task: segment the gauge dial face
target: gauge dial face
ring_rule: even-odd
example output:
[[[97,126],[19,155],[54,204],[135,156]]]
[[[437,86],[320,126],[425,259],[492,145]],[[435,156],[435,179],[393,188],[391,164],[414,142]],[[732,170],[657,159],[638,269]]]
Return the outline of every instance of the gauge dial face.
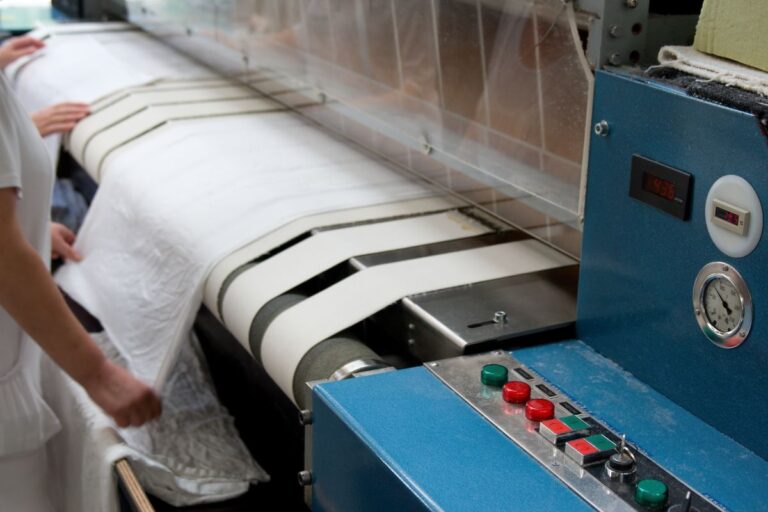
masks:
[[[743,312],[742,299],[735,285],[725,277],[720,276],[711,280],[706,286],[704,292],[703,305],[708,323],[719,332],[726,333],[736,330],[741,324],[743,320]]]
[[[752,326],[754,313],[752,297],[746,282],[739,272],[729,264],[722,262],[711,262],[703,266],[698,273],[694,282],[692,298],[696,320],[702,332],[708,340],[720,348],[732,349],[741,345],[748,337]]]

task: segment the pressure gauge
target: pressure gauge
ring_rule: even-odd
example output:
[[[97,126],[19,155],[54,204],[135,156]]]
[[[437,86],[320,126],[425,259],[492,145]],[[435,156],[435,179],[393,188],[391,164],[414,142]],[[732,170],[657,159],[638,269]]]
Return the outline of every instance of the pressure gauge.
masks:
[[[712,262],[704,266],[699,272],[696,278],[693,290],[693,304],[697,321],[705,336],[717,346],[728,349],[738,347],[748,336],[752,325],[753,313],[752,298],[746,283],[740,274],[731,266],[722,262]]]

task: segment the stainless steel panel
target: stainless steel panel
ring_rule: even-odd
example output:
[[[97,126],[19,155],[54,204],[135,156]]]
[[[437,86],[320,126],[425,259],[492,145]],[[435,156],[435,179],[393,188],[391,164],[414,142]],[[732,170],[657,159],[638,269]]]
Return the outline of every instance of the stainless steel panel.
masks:
[[[531,398],[549,398],[555,405],[555,417],[568,416],[575,412],[563,407],[562,402],[574,403],[569,397],[552,384],[545,381],[532,370],[523,366],[511,355],[501,350],[480,355],[460,357],[427,363],[425,367],[455,392],[475,410],[555,476],[595,508],[602,511],[616,511],[649,510],[634,502],[634,486],[609,478],[602,464],[589,467],[582,467],[566,456],[562,447],[553,445],[538,433],[538,422],[529,421],[525,418],[523,405],[509,404],[501,398],[501,389],[483,385],[480,378],[483,366],[487,364],[499,364],[508,368],[511,380],[526,381],[532,388]],[[692,510],[703,512],[721,510],[685,485],[636,448],[628,446],[636,460],[638,478],[659,478],[667,484],[669,491],[669,503],[684,503],[687,492],[692,491]],[[579,416],[591,425],[590,434],[603,434],[618,445],[620,437],[583,411],[577,410]]]
[[[449,290],[438,291],[406,298],[402,301],[408,324],[408,344],[411,352],[421,360],[449,357],[476,351],[490,343],[502,344],[511,342],[512,338],[520,338],[542,332],[572,326],[576,319],[576,291],[578,279],[578,265],[502,279]]]

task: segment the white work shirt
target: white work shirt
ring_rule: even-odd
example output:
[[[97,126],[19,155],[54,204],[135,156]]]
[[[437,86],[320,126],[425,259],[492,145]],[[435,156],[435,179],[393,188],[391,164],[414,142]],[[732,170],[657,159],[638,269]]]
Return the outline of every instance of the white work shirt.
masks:
[[[0,71],[0,188],[16,188],[20,197],[16,206],[17,218],[25,237],[48,266],[50,256],[50,206],[54,175],[51,162],[43,142],[29,116],[16,98],[5,76]],[[41,397],[40,386],[39,362],[41,355],[39,348],[4,309],[0,308],[0,457],[26,452],[38,448],[60,429],[59,421]]]

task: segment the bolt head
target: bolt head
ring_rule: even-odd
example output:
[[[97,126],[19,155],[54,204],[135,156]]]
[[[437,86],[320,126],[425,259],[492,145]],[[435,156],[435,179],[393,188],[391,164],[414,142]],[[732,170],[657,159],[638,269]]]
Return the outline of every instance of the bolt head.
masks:
[[[740,331],[739,335],[741,338],[745,338],[747,336],[747,332],[745,331]]]
[[[610,129],[608,122],[604,120],[602,120],[594,125],[594,133],[599,136],[605,137],[608,136]]]
[[[638,5],[638,0],[625,0],[625,4],[628,8],[633,9],[637,7]]]

